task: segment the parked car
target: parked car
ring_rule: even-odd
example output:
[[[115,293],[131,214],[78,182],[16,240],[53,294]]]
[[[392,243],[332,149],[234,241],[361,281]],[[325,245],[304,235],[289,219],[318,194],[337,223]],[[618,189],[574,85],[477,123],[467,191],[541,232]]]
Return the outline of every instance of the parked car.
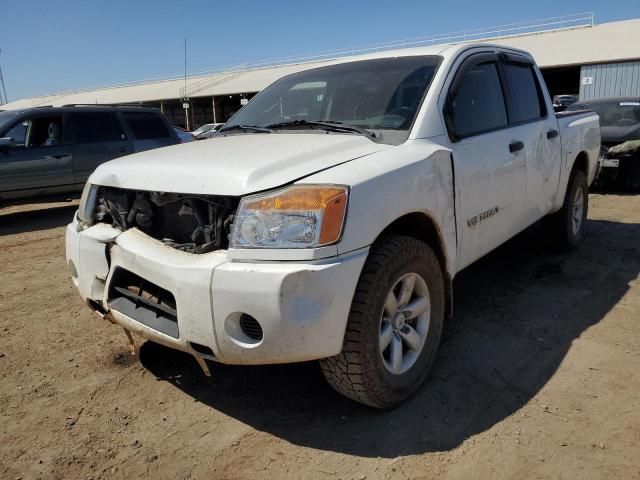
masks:
[[[257,95],[232,118],[215,138],[103,164],[88,180],[77,214],[66,232],[66,252],[71,275],[83,299],[99,315],[140,336],[193,355],[206,373],[208,360],[232,364],[271,364],[319,359],[325,377],[338,392],[373,407],[388,408],[397,405],[420,387],[435,357],[444,323],[452,314],[452,280],[458,272],[543,217],[549,235],[566,248],[576,248],[582,237],[588,209],[588,186],[594,178],[600,144],[598,116],[591,112],[554,113],[540,72],[527,52],[489,44],[463,44],[370,54],[283,77]]]
[[[102,163],[132,153],[178,143],[178,138],[160,111],[152,108],[105,106],[67,106],[34,108],[0,112],[0,200],[24,198],[47,194],[65,193],[80,191],[90,174]]]
[[[219,131],[224,125],[224,123],[213,123],[204,125],[196,130],[192,132],[196,140],[201,140],[211,138],[216,135]]]
[[[199,126],[191,132],[194,136],[194,137],[212,128],[214,124],[212,123],[206,123],[208,124],[201,125]]]
[[[174,125],[173,128],[180,141],[180,143],[186,143],[191,142],[195,140],[193,134],[187,130],[181,127],[177,126]]]
[[[575,103],[567,109],[571,111],[594,110],[600,118],[602,145],[600,160],[599,183],[611,185],[630,190],[640,190],[640,97],[619,97],[601,98]]]
[[[564,110],[570,105],[578,101],[578,95],[557,95],[553,97],[553,105],[554,111],[559,112]]]

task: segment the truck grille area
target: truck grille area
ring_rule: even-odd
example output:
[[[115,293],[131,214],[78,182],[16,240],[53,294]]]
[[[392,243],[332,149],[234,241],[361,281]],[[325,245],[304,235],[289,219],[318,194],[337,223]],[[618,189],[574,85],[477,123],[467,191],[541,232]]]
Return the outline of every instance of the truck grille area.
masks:
[[[110,283],[107,302],[109,307],[147,326],[174,338],[179,338],[176,303],[172,293],[122,268],[117,268],[114,272]]]
[[[171,247],[191,253],[201,254],[228,248],[228,239],[239,202],[237,197],[172,193],[123,189],[108,187],[99,187],[94,214],[94,221],[108,223],[124,231],[134,227]]]

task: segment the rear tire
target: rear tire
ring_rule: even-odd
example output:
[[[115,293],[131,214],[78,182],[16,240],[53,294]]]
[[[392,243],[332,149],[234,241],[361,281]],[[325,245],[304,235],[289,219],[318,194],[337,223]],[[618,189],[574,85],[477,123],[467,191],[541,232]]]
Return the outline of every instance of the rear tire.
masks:
[[[546,217],[543,221],[546,230],[556,245],[565,250],[573,250],[580,244],[588,212],[588,186],[586,176],[582,171],[574,170],[571,173],[563,205],[559,211]]]
[[[444,317],[445,295],[443,275],[437,258],[429,246],[414,238],[397,235],[389,235],[383,237],[373,245],[357,286],[348,320],[342,352],[337,356],[321,360],[320,364],[325,377],[332,387],[340,393],[356,401],[377,408],[390,408],[396,406],[418,389],[423,382],[432,364],[440,341]]]

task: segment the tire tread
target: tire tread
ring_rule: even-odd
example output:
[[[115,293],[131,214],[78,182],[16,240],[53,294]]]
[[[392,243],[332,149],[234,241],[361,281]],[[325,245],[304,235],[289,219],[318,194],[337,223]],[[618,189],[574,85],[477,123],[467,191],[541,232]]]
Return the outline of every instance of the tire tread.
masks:
[[[411,237],[396,235],[384,235],[373,245],[358,282],[352,303],[344,339],[343,350],[339,355],[321,360],[320,365],[325,378],[334,389],[347,397],[364,404],[379,408],[389,408],[395,406],[419,387],[420,384],[412,386],[409,392],[396,392],[381,383],[373,370],[375,366],[365,358],[368,352],[377,351],[378,346],[371,343],[363,333],[371,319],[376,317],[376,312],[372,311],[373,305],[372,296],[378,294],[387,276],[407,258],[421,258],[429,269],[439,272],[440,285],[428,285],[435,295],[443,295],[444,287],[439,261],[430,247],[420,240]]]

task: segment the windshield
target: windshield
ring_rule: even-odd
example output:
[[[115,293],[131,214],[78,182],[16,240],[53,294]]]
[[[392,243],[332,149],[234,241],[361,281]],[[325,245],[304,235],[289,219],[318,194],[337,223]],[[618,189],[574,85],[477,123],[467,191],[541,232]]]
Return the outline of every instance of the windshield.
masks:
[[[614,101],[616,102],[598,103],[591,104],[583,102],[570,106],[567,110],[595,110],[600,118],[600,125],[606,127],[616,127],[631,126],[640,124],[640,101]]]
[[[412,56],[352,62],[318,68],[290,75],[279,80],[260,93],[224,125],[222,132],[250,132],[238,126],[271,127],[274,133],[279,133],[287,127],[284,123],[296,122],[294,128],[308,133],[312,130],[307,122],[322,122],[375,131],[377,141],[398,144],[406,139],[422,100],[440,61],[440,56]],[[349,132],[345,129],[338,132],[357,134],[356,128]]]

